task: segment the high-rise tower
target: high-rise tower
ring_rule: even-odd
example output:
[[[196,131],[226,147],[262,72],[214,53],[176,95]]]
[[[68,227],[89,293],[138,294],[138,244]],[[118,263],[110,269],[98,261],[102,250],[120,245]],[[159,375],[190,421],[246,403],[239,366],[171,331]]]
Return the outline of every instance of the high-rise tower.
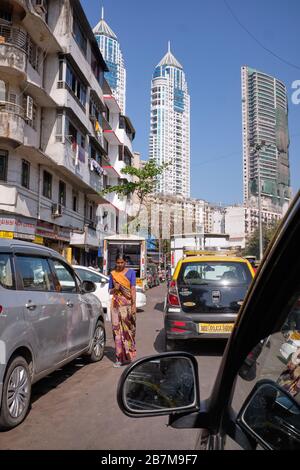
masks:
[[[116,35],[108,25],[104,19],[104,8],[102,8],[101,20],[98,23],[93,30],[95,36],[104,59],[110,71],[105,73],[105,77],[108,82],[121,109],[122,114],[125,114],[126,104],[126,69],[125,69],[123,57],[119,43]]]
[[[154,160],[157,164],[170,163],[168,167],[159,178],[156,190],[157,193],[181,195],[185,197],[190,197],[190,98],[183,68],[171,52],[169,42],[168,51],[156,67],[153,76],[151,86],[151,124],[150,135],[149,158]]]
[[[286,88],[282,82],[271,76],[244,65],[241,70],[242,76],[242,106],[243,128],[243,184],[244,202],[248,203],[255,202],[258,196],[258,183],[260,175],[262,204],[267,208],[276,208],[283,211],[290,202],[291,193],[290,186],[289,154],[288,113],[288,102]],[[261,148],[259,152],[254,148],[258,143]]]

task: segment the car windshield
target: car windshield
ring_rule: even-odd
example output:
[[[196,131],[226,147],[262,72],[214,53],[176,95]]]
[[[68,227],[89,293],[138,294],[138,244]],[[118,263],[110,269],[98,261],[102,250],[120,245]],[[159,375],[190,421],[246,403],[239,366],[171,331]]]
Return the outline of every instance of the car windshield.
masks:
[[[193,285],[209,284],[224,285],[249,285],[252,279],[252,276],[246,263],[238,262],[215,261],[211,262],[201,262],[183,263],[178,277],[178,281],[180,284]]]
[[[75,270],[78,275],[82,281],[91,281],[95,283],[107,282],[107,281],[104,276],[102,276],[99,274],[86,269],[75,268]]]

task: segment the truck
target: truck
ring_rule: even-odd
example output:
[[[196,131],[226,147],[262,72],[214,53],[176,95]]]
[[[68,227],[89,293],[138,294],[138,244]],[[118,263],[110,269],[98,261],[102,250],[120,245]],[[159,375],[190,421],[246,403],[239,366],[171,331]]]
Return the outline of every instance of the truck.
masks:
[[[147,257],[146,248],[146,239],[140,236],[120,234],[106,237],[104,240],[103,251],[103,270],[104,274],[109,275],[111,271],[115,268],[116,259],[119,254],[125,256],[128,268],[134,269],[136,273],[136,284],[144,289],[146,288],[146,261]]]
[[[201,233],[179,234],[175,234],[171,236],[171,275],[173,276],[176,266],[179,260],[189,251],[190,256],[194,251],[196,255],[200,251],[208,250],[212,251],[224,249],[228,248],[227,243],[229,239],[229,235],[225,234],[215,233],[205,233]]]

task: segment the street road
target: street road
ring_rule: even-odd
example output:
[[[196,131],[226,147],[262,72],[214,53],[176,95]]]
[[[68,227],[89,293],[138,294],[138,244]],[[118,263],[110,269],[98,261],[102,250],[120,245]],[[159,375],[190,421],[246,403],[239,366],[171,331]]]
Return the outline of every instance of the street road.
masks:
[[[123,369],[116,369],[112,367],[114,359],[114,348],[111,331],[111,325],[107,321],[106,326],[108,339],[105,356],[100,363],[86,365],[81,358],[52,374],[33,386],[32,408],[24,423],[10,431],[0,434],[0,449],[104,449],[111,450],[120,449],[124,450],[139,449],[149,450],[172,449],[193,449],[198,430],[178,430],[167,427],[168,417],[132,419],[127,417],[120,411],[116,401],[117,383]],[[139,358],[164,351],[163,312],[163,300],[167,286],[163,285],[147,291],[147,308],[137,313],[137,349]],[[221,359],[225,345],[225,341],[219,340],[203,344],[193,343],[184,349],[194,354],[199,364],[201,398],[205,399],[209,396]]]

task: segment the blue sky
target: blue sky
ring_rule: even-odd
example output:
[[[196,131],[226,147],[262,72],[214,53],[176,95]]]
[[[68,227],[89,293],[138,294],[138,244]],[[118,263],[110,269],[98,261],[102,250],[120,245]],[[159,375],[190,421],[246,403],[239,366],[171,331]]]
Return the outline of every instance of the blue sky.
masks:
[[[268,49],[295,66],[290,66],[279,60],[259,46],[234,19],[223,0],[115,0],[81,0],[91,25],[95,25],[100,17],[102,4],[105,9],[105,19],[118,37],[124,55],[127,73],[127,112],[137,131],[133,149],[141,152],[143,160],[148,158],[148,139],[150,123],[150,87],[153,70],[167,50],[167,41],[171,41],[171,50],[184,68],[191,97],[191,196],[218,203],[242,203],[242,163],[240,67],[247,65],[275,76],[286,83],[289,97],[289,113],[291,182],[294,193],[299,189],[300,173],[299,157],[300,143],[300,104],[296,105],[291,102],[293,81],[300,80],[300,49],[299,30],[300,0],[226,0],[242,24]]]

